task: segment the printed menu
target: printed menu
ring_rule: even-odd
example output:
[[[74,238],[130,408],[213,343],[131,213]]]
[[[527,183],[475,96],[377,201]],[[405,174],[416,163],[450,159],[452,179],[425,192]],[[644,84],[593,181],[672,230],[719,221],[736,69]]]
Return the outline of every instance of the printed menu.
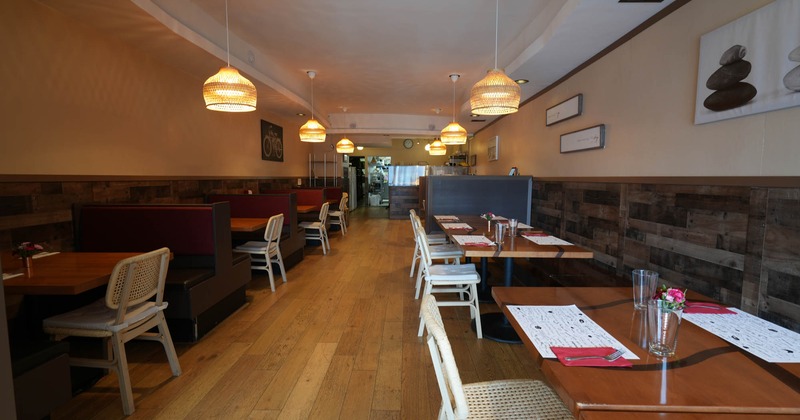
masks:
[[[524,306],[510,305],[506,307],[517,321],[543,358],[557,358],[549,347],[611,347],[624,350],[623,357],[630,360],[639,358],[574,305],[558,306]]]

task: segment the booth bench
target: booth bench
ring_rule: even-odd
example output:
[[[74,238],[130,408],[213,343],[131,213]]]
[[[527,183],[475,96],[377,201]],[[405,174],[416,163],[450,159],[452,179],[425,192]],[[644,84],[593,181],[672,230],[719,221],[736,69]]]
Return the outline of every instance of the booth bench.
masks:
[[[230,203],[231,218],[260,218],[267,219],[274,215],[282,213],[284,217],[280,246],[284,264],[287,269],[299,263],[303,258],[303,250],[305,242],[303,229],[299,226],[297,210],[297,194],[292,193],[260,194],[217,194],[209,195],[206,201],[210,203],[225,202]],[[233,232],[234,246],[250,241],[263,241],[264,229],[256,232]]]
[[[175,341],[196,341],[246,302],[245,290],[251,277],[249,256],[232,252],[230,224],[230,205],[225,203],[178,205],[138,204],[86,204],[73,206],[75,249],[85,252],[145,252],[167,246],[173,255],[166,281],[164,299],[169,305],[165,312],[171,335]]]

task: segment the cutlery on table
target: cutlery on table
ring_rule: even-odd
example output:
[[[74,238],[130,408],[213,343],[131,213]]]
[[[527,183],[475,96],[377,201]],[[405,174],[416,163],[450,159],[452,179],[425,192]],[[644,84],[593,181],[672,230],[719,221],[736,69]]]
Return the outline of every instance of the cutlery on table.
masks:
[[[616,350],[612,353],[604,356],[599,355],[579,356],[568,356],[563,359],[569,361],[573,361],[587,359],[604,359],[609,362],[614,361],[621,357],[625,352],[622,350]]]

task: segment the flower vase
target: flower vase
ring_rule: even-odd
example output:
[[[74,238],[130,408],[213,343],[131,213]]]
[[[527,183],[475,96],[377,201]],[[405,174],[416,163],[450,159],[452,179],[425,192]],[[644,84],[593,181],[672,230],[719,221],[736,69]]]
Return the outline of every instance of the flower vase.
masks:
[[[487,220],[487,233],[491,233],[491,220]]]
[[[675,355],[679,328],[682,317],[683,309],[669,308],[669,302],[662,300],[652,300],[648,302],[648,312],[647,316],[648,326],[648,345],[650,353],[661,357],[670,357]]]
[[[33,259],[32,256],[21,257],[22,261],[22,264],[24,268],[32,268],[33,263]]]

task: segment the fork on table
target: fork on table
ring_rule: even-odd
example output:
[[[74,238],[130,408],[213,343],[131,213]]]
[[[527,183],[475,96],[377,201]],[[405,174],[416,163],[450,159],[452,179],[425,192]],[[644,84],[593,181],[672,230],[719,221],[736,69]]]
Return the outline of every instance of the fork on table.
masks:
[[[604,359],[607,361],[614,361],[621,357],[625,352],[622,350],[616,350],[612,353],[604,356],[599,355],[579,356],[568,356],[564,358],[567,361],[573,361],[587,359]]]

